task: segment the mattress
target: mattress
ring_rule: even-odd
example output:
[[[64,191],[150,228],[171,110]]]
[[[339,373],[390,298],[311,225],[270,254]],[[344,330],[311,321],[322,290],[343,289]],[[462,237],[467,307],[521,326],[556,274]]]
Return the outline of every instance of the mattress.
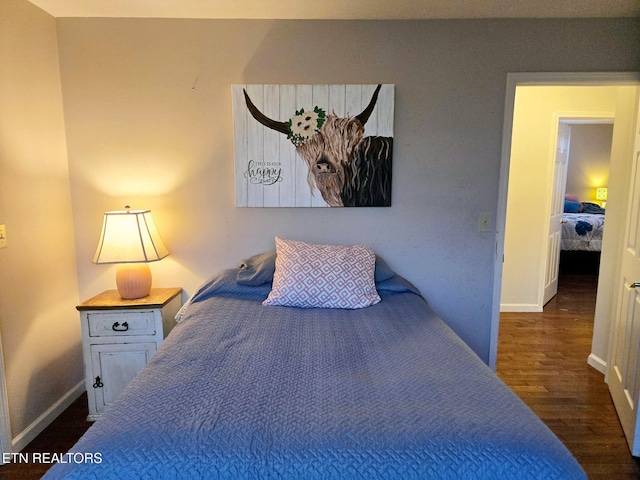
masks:
[[[144,479],[321,479],[365,478],[370,479],[586,479],[578,462],[534,413],[439,319],[408,282],[397,276],[375,285],[382,299],[377,305],[357,310],[262,306],[271,286],[248,287],[235,284],[237,270],[230,269],[211,277],[180,314],[180,321],[142,372],[132,381],[109,410],[84,435],[70,452],[98,454],[99,461],[57,464],[46,474],[45,479]]]

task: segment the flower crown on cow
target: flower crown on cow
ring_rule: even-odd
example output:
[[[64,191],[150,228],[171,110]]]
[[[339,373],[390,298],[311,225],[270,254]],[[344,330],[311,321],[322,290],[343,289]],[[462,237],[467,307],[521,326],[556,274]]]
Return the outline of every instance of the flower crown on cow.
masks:
[[[306,111],[303,109],[296,111],[294,116],[285,123],[288,129],[287,138],[297,147],[301,145],[314,135],[322,126],[326,119],[326,112],[317,106],[316,105],[312,111]]]

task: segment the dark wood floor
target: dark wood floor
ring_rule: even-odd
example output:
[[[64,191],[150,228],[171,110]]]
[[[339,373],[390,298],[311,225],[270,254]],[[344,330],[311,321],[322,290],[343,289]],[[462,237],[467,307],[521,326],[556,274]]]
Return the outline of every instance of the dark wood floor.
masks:
[[[587,364],[592,338],[597,279],[594,273],[571,273],[561,275],[558,294],[544,308],[543,313],[501,313],[497,367],[498,374],[552,430],[570,450],[586,471],[590,480],[597,479],[617,480],[640,479],[640,462],[631,456],[602,374]]]
[[[29,462],[25,463],[16,457],[16,463],[8,463],[0,467],[0,480],[33,480],[40,479],[51,466],[41,454],[64,454],[74,445],[92,423],[85,420],[88,414],[87,398],[86,393],[81,396],[55,420],[21,452],[28,458]],[[34,454],[37,461],[33,462]]]
[[[502,314],[500,330],[497,367],[498,374],[543,420],[565,444],[585,469],[591,480],[603,479],[612,480],[640,479],[640,463],[631,456],[602,375],[586,363],[590,351],[595,301],[595,274],[572,274],[562,275],[558,295],[547,305],[542,313]],[[86,395],[83,395],[41,434],[22,451],[27,454],[47,452],[52,453],[65,453],[91,424],[85,420],[87,413]],[[0,480],[39,479],[51,465],[29,462],[8,464],[0,467]]]

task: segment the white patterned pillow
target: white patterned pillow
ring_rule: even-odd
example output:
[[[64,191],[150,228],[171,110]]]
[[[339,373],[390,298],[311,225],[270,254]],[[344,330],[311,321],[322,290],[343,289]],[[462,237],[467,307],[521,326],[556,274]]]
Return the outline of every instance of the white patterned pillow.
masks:
[[[287,240],[276,237],[276,263],[272,289],[263,305],[276,305],[309,308],[332,308],[355,309],[373,305],[381,301],[374,283],[375,254],[369,247],[361,245],[349,246],[315,245],[297,241]]]

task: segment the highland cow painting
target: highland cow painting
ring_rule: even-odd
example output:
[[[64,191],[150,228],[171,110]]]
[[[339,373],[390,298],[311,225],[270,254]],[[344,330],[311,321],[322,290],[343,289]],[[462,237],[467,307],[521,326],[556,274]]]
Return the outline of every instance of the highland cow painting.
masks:
[[[394,85],[232,85],[235,148],[236,207],[382,207],[391,205],[394,93]]]

